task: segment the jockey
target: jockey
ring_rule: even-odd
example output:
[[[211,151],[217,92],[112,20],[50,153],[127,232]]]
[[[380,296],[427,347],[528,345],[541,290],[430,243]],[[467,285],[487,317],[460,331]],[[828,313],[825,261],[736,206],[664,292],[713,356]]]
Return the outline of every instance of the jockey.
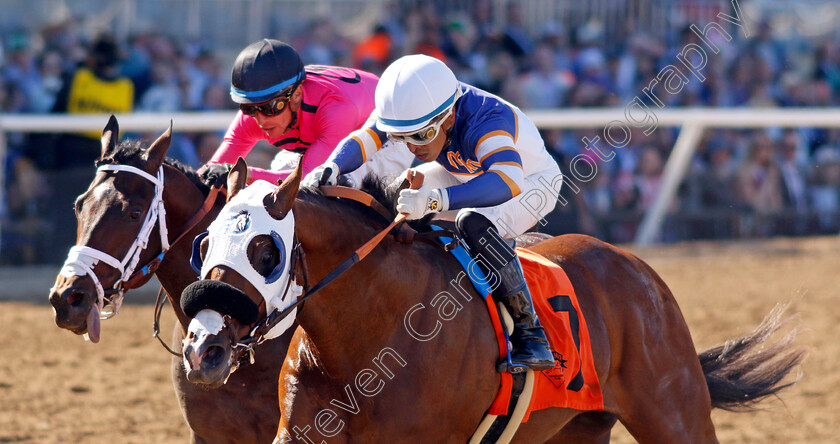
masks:
[[[396,210],[407,214],[410,221],[432,213],[447,212],[439,217],[454,216],[456,228],[473,257],[482,257],[487,273],[496,274],[495,282],[501,282],[493,293],[496,300],[504,304],[514,320],[515,329],[511,337],[513,363],[539,370],[552,368],[555,362],[542,327],[536,314],[520,263],[512,248],[501,239],[500,232],[510,239],[523,233],[554,208],[559,190],[546,190],[542,183],[555,184],[563,177],[556,162],[548,153],[537,128],[519,109],[499,97],[458,81],[452,72],[443,62],[425,55],[409,55],[396,60],[384,72],[375,91],[375,122],[351,134],[352,143],[344,143],[332,153],[327,163],[313,170],[304,180],[304,185],[316,185],[321,182],[335,183],[338,173],[352,172],[374,153],[377,147],[370,139],[387,139],[405,144],[413,155],[424,163],[416,168],[426,176],[423,186],[418,190],[403,189],[400,193]],[[546,204],[539,212],[519,201],[532,190],[549,191]]]
[[[249,45],[237,56],[232,69],[230,93],[232,100],[239,104],[240,109],[227,131],[221,144],[209,162],[201,169],[203,179],[215,183],[225,178],[227,172],[239,156],[244,158],[258,141],[265,140],[280,149],[302,154],[302,169],[305,174],[324,162],[342,138],[364,123],[374,107],[374,92],[378,79],[375,75],[351,68],[311,65],[305,66],[297,52],[290,45],[277,40],[263,39]],[[250,174],[251,180],[262,179],[274,183],[287,177],[297,163],[296,159],[291,165],[277,164],[282,150],[272,164],[272,171],[251,167]],[[394,168],[408,168],[412,158],[399,150],[388,150],[378,155],[376,161],[396,163]],[[367,167],[354,175],[361,181],[366,173]]]

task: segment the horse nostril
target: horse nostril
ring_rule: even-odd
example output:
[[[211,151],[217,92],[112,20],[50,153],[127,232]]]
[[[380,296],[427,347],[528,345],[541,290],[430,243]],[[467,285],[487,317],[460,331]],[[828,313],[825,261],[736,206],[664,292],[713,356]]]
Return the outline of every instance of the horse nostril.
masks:
[[[224,350],[221,346],[215,345],[209,347],[202,358],[202,363],[206,363],[207,365],[214,366],[220,365],[224,357]]]
[[[84,303],[85,297],[85,293],[78,291],[74,291],[68,295],[67,300],[68,305],[72,307],[76,308],[80,306]]]

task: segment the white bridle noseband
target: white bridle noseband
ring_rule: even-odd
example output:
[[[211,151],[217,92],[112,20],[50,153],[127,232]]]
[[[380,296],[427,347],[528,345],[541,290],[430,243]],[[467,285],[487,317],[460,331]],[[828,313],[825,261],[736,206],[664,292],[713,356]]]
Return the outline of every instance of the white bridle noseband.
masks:
[[[77,245],[70,248],[67,259],[59,273],[66,277],[89,275],[94,282],[97,292],[97,302],[96,307],[102,319],[107,319],[117,314],[121,306],[125,289],[121,285],[132,276],[139,260],[141,252],[147,247],[149,238],[156,222],[160,224],[159,230],[163,253],[170,248],[166,223],[166,213],[163,200],[164,180],[164,170],[162,165],[158,171],[156,177],[138,168],[127,165],[101,165],[96,172],[109,171],[124,171],[138,175],[152,182],[155,186],[155,195],[150,205],[143,224],[138,234],[122,261],[109,254],[90,247]],[[113,285],[116,293],[106,306],[105,291],[101,283],[93,271],[94,266],[100,261],[120,271],[122,277]]]

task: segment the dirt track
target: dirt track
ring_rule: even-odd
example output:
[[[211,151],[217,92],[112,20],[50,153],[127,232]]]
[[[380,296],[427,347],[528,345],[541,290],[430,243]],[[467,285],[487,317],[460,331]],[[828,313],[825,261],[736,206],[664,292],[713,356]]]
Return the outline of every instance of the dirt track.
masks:
[[[715,412],[714,419],[721,443],[835,443],[840,429],[840,375],[837,364],[840,353],[840,307],[840,237],[726,244],[697,243],[634,251],[657,270],[675,293],[700,351],[752,330],[777,302],[792,301],[790,312],[800,312],[798,324],[806,329],[797,340],[811,352],[802,369],[804,377],[800,383],[783,394],[782,400],[769,400],[761,405],[767,410],[746,414]],[[0,303],[0,378],[0,443],[186,443],[188,436],[171,387],[168,356],[151,336],[152,306],[129,304],[117,318],[103,323],[101,344],[93,345],[53,325],[51,309],[46,305],[10,302]],[[618,427],[612,442],[629,443],[634,441]],[[165,326],[172,326],[172,316],[164,318]],[[45,288],[34,290],[36,294],[46,295]]]

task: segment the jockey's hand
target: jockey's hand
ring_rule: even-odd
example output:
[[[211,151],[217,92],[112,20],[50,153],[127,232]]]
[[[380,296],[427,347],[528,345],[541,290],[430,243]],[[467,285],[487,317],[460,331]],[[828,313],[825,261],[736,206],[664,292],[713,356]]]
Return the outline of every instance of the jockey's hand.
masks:
[[[337,165],[333,162],[326,162],[309,172],[304,178],[300,185],[318,188],[321,185],[336,185],[340,173]]]
[[[228,174],[234,165],[225,163],[223,164],[207,164],[200,173],[200,177],[203,183],[211,187],[217,186],[218,187],[224,187],[226,184]]]
[[[432,189],[428,187],[422,187],[418,190],[406,189],[401,190],[397,202],[396,208],[398,212],[407,214],[407,220],[414,220],[419,219],[429,214],[448,210],[448,203],[446,199],[446,193],[438,189]]]

